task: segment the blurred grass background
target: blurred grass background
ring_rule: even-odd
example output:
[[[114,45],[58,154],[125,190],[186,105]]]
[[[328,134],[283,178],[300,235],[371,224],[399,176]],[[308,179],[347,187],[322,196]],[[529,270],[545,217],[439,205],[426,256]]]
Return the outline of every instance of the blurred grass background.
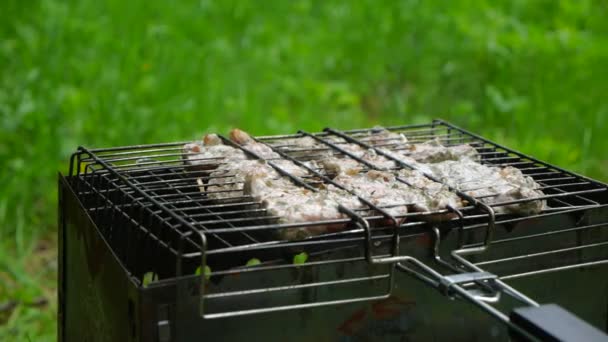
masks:
[[[375,125],[388,125],[423,122],[440,117],[526,153],[604,181],[608,180],[608,100],[608,1],[375,1],[214,1],[206,0],[171,2],[135,0],[119,1],[4,0],[0,5],[0,285],[0,340],[46,340],[55,338],[56,312],[55,279],[57,271],[55,239],[57,171],[66,172],[70,153],[79,145],[99,147],[193,139],[208,131],[226,132],[230,127],[239,127],[255,134],[287,133],[302,128],[313,131],[329,126],[345,129]]]

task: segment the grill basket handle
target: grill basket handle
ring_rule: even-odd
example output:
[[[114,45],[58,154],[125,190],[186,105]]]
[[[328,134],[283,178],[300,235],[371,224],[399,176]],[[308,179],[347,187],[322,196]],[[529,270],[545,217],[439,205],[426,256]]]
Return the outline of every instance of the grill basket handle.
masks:
[[[513,310],[510,315],[510,319],[511,323],[541,341],[577,342],[582,341],[593,342],[608,341],[608,335],[559,306],[555,304],[548,304],[535,307],[524,307]],[[511,335],[514,341],[527,341],[530,340],[511,328]]]
[[[404,262],[397,264],[397,269],[422,280],[445,296],[452,298],[460,298],[478,307],[490,315],[507,325],[513,341],[529,341],[572,342],[587,341],[591,342],[608,341],[608,335],[559,306],[555,304],[540,305],[535,302],[523,300],[518,297],[523,295],[501,282],[497,276],[487,272],[475,272],[450,275],[441,275],[435,278],[430,274],[430,278],[420,276],[411,266],[421,266],[420,262],[412,258],[408,267]],[[528,304],[528,306],[516,308],[508,316],[492,305],[496,300],[485,300],[492,297],[479,296],[474,289],[468,289],[467,286],[475,283],[485,284],[498,294],[503,293]]]

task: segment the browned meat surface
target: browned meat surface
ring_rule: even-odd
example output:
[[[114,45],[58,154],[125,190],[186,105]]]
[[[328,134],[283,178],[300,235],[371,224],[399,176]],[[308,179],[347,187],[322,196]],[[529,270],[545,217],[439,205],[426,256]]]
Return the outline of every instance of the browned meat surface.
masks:
[[[290,240],[296,240],[316,235],[344,230],[347,226],[342,223],[321,223],[327,221],[348,217],[337,209],[340,204],[353,209],[362,208],[362,204],[357,198],[347,192],[329,185],[315,192],[301,187],[296,186],[284,177],[277,177],[276,172],[263,168],[247,173],[244,186],[244,193],[261,202],[263,206],[271,216],[280,216],[279,223],[296,223],[319,222],[310,226],[281,229],[277,231],[281,239]]]
[[[506,213],[522,215],[530,215],[540,213],[546,206],[546,200],[533,200],[544,195],[539,186],[531,177],[525,175],[518,169],[509,166],[504,168],[487,166],[471,160],[449,161],[427,165],[427,171],[447,184],[459,190],[488,204],[500,204],[505,203],[505,205],[492,206],[496,213]],[[518,200],[527,200],[520,203],[506,204],[506,203]]]

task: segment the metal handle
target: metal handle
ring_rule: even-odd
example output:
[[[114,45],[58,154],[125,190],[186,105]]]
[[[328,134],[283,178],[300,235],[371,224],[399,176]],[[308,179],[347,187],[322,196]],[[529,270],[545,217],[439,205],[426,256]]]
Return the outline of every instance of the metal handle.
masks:
[[[503,286],[496,275],[484,271],[441,276],[435,281],[425,281],[444,295],[453,298],[461,298],[477,306],[509,327],[511,337],[516,341],[541,341],[570,342],[589,341],[593,342],[608,341],[608,335],[555,304],[539,305],[534,305],[518,308],[512,311],[509,316],[506,315],[478,297],[475,292],[466,289],[464,285],[476,282],[483,282],[489,285],[497,291],[510,294],[514,290],[507,286]],[[412,275],[412,270],[399,262],[397,269]],[[414,259],[409,261],[418,261]]]
[[[510,316],[510,322],[534,337],[542,341],[552,341],[575,342],[581,341],[592,342],[608,341],[608,335],[572,314],[568,311],[555,304],[549,304],[536,307],[526,307],[513,310]],[[517,332],[512,330],[512,338],[516,341],[526,340]]]
[[[482,270],[462,257],[460,253],[466,253],[470,251],[463,249],[452,252],[452,257],[466,267],[474,271],[449,275],[442,275],[436,272],[427,272],[430,268],[414,258],[408,258],[407,262],[413,263],[428,274],[432,278],[422,279],[428,284],[436,289],[442,294],[451,298],[461,298],[476,306],[508,326],[513,339],[517,341],[561,341],[565,342],[592,341],[608,341],[608,335],[555,304],[540,305],[520,292],[501,281],[498,276]],[[515,309],[508,315],[493,307],[490,303],[497,303],[502,292],[526,304],[528,306]],[[420,278],[419,272],[401,263],[397,263],[397,269]],[[476,289],[467,289],[475,285],[482,285],[484,290],[490,289],[490,295],[480,295]],[[447,263],[439,258],[438,253],[439,230],[435,228],[436,240],[434,251],[437,260],[441,260],[442,264]],[[491,295],[494,290],[495,297]]]
[[[510,322],[509,317],[485,301],[474,291],[469,290],[464,286],[477,282],[482,282],[498,293],[506,292],[497,280],[497,276],[488,272],[471,272],[445,276],[441,275],[437,278],[426,282],[444,295],[451,298],[461,298],[473,304],[500,321],[508,325],[512,331],[520,337],[530,341],[536,341],[535,337],[524,329]],[[415,271],[401,263],[398,263],[396,268],[411,275],[417,275]]]

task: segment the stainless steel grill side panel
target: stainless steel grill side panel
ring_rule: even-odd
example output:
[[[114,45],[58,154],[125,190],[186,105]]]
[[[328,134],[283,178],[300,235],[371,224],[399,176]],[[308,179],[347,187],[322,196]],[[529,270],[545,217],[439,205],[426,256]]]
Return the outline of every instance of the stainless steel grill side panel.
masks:
[[[137,284],[131,279],[127,270],[113,251],[65,179],[60,176],[59,182],[60,210],[58,231],[60,244],[60,262],[58,308],[58,341],[140,341],[138,327],[141,320],[138,311],[139,290]]]

